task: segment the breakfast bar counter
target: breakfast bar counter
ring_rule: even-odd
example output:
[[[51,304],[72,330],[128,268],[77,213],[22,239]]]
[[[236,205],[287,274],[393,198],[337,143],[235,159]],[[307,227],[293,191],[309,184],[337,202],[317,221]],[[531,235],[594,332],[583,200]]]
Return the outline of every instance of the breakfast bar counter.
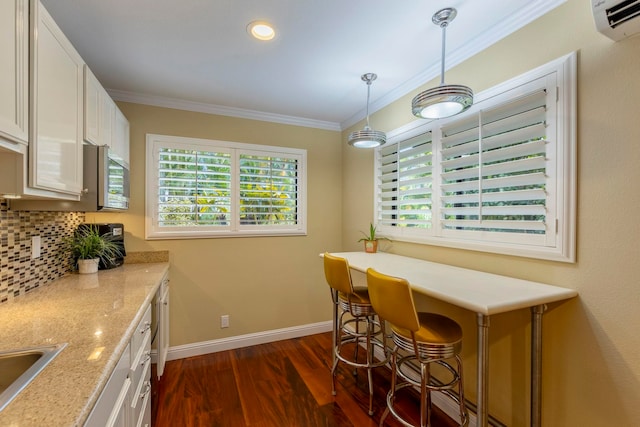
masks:
[[[343,252],[331,254],[336,256],[346,258],[351,268],[364,273],[370,267],[384,274],[404,278],[410,283],[412,290],[466,309],[476,313],[478,331],[477,426],[488,426],[488,342],[489,320],[491,315],[530,307],[532,317],[531,352],[531,426],[540,426],[541,408],[541,376],[542,316],[548,303],[569,299],[579,295],[575,290],[524,280],[431,262],[403,256],[386,253]]]
[[[0,305],[0,352],[17,349],[67,343],[67,345],[4,410],[0,411],[0,425],[16,427],[67,426],[82,426],[87,418],[143,315],[169,268],[169,262],[140,264],[126,264],[117,268],[87,275],[71,274],[31,291],[7,303]]]

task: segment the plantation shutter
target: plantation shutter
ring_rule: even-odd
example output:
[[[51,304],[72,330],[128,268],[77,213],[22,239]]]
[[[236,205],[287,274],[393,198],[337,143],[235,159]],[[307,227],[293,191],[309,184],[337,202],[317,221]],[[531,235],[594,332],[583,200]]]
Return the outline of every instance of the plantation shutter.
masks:
[[[577,55],[572,53],[477,94],[473,106],[458,115],[437,120],[417,120],[389,132],[389,142],[375,150],[375,224],[382,236],[398,241],[566,262],[575,262],[576,224],[576,101]]]
[[[548,100],[555,101],[555,96],[549,96],[546,88],[542,87],[498,105],[484,109],[462,119],[448,122],[441,129],[441,198],[440,223],[444,234],[482,234],[482,238],[500,241],[510,241],[510,235],[527,236],[533,241],[544,242],[549,224],[547,213],[549,176],[554,170],[548,164],[547,151],[555,129],[547,124]]]
[[[213,226],[229,226],[231,210],[231,196],[230,192],[231,176],[230,154],[222,152],[212,152],[170,148],[159,148],[158,159],[158,227]]]
[[[403,141],[383,147],[379,150],[378,161],[378,204],[377,209],[378,215],[378,223],[384,226],[423,228],[432,228],[432,133],[428,132]]]
[[[294,225],[298,223],[298,186],[299,160],[295,157],[266,155],[262,154],[241,154],[239,158],[239,180],[240,226],[253,226],[268,225],[272,226],[289,225]]]
[[[150,239],[212,238],[226,237],[287,236],[306,235],[306,150],[293,148],[171,136],[147,134],[145,218],[145,238]]]

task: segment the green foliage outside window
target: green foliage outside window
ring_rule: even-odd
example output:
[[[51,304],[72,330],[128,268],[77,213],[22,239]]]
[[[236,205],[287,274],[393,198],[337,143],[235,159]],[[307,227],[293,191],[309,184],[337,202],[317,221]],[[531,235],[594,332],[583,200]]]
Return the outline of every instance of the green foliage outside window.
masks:
[[[164,148],[160,151],[159,176],[158,212],[160,225],[173,227],[188,226],[228,226],[232,219],[233,209],[231,205],[232,191],[232,173],[231,156],[227,153],[218,153]],[[280,225],[297,223],[297,162],[291,159],[260,156],[241,155],[239,169],[239,221],[241,225]]]

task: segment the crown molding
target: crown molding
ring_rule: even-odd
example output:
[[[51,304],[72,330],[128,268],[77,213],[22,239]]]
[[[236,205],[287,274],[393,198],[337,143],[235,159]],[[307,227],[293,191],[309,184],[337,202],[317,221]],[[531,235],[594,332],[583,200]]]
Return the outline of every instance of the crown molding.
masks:
[[[106,90],[112,98],[117,101],[127,102],[160,107],[218,115],[290,125],[321,129],[325,130],[338,131],[342,130],[339,123],[297,117],[244,109],[178,99],[111,89]]]
[[[474,38],[453,52],[446,54],[446,68],[450,69],[456,66],[547,13],[566,2],[566,0],[542,0],[532,2],[526,7],[519,10],[507,20]],[[438,62],[381,97],[370,103],[369,108],[370,115],[389,105],[395,101],[440,75],[441,62]],[[366,110],[362,110],[340,124],[341,129],[346,129],[354,125],[366,117]]]

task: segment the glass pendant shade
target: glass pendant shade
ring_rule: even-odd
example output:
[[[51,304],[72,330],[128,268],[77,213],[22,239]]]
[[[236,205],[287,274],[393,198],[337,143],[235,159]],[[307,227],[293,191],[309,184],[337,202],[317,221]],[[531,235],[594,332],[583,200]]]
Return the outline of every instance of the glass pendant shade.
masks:
[[[427,119],[435,119],[449,117],[460,113],[469,108],[473,103],[473,93],[471,89],[462,85],[442,85],[437,87],[423,91],[414,98],[412,104],[412,111],[415,116]]]
[[[367,102],[366,125],[363,130],[351,132],[348,138],[348,144],[358,148],[375,148],[386,143],[386,134],[383,132],[371,129],[369,122],[369,110],[370,88],[371,84],[377,77],[377,75],[373,73],[366,73],[361,76],[361,79],[367,83]]]
[[[386,135],[384,132],[373,130],[369,126],[365,126],[363,130],[353,132],[349,135],[348,142],[351,145],[358,148],[374,148],[383,145],[386,141]]]
[[[446,27],[454,19],[457,14],[456,8],[445,8],[435,13],[432,18],[433,23],[442,28],[442,47],[441,70],[441,81],[440,86],[423,91],[413,98],[412,103],[412,113],[417,117],[429,119],[437,119],[449,117],[460,113],[468,109],[473,103],[473,92],[469,87],[461,85],[448,85],[444,84]]]

